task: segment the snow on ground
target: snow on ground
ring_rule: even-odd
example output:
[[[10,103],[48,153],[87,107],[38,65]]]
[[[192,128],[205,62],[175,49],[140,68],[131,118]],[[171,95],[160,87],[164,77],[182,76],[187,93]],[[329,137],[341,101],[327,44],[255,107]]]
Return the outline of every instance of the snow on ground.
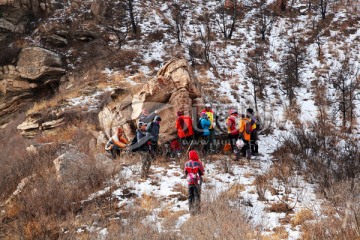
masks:
[[[245,187],[238,197],[245,203],[238,206],[243,210],[256,228],[261,229],[263,233],[271,234],[273,229],[280,226],[284,226],[280,219],[285,218],[285,213],[272,213],[267,209],[273,203],[277,202],[285,195],[283,183],[274,181],[273,185],[279,189],[280,195],[272,195],[268,190],[266,194],[266,201],[259,201],[256,187],[253,183],[257,175],[261,175],[267,172],[272,164],[272,158],[271,154],[277,145],[276,138],[283,134],[281,131],[276,130],[274,135],[262,136],[258,147],[263,155],[255,158],[249,163],[234,162],[228,155],[218,155],[214,160],[212,156],[202,159],[204,164],[206,179],[202,187],[203,195],[215,197],[221,193],[227,191],[235,185],[239,184]],[[144,196],[151,196],[159,199],[161,203],[159,207],[151,210],[151,214],[144,220],[144,224],[150,224],[157,227],[158,231],[168,231],[168,229],[164,229],[162,225],[163,219],[159,215],[162,209],[166,208],[173,212],[181,212],[176,224],[176,230],[178,231],[182,224],[191,218],[188,212],[188,205],[187,200],[179,200],[179,194],[181,193],[176,191],[180,185],[186,188],[187,184],[186,180],[181,178],[183,167],[175,162],[169,162],[167,166],[158,166],[156,162],[151,166],[151,173],[147,180],[141,180],[139,175],[140,169],[140,164],[133,166],[125,166],[119,175],[120,177],[117,181],[125,180],[126,183],[112,193],[119,201],[119,206],[133,206],[134,198],[126,198],[123,194],[123,189],[128,189],[140,199]],[[314,193],[314,186],[305,182],[298,176],[294,176],[291,185],[291,192],[287,194],[289,205],[294,207],[295,212],[305,208],[310,208],[314,210],[320,209],[320,205]],[[285,227],[289,234],[289,239],[298,239],[300,236],[299,228],[286,224]],[[225,173],[223,167],[225,161],[229,167],[229,172]],[[105,190],[99,194],[104,194]]]

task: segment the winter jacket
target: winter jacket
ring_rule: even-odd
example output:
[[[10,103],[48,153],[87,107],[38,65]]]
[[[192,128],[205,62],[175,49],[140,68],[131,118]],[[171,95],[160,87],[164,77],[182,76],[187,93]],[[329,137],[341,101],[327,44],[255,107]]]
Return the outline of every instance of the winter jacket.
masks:
[[[239,134],[239,130],[236,125],[236,118],[235,116],[231,116],[227,118],[226,123],[226,124],[228,128],[228,133],[232,135],[236,135]]]
[[[201,135],[205,136],[209,136],[210,134],[209,128],[211,125],[211,123],[209,119],[205,118],[201,118],[200,120],[200,124],[203,131],[203,134]]]
[[[242,134],[244,140],[249,141],[250,141],[250,134],[246,133],[245,129],[246,123],[246,121],[250,121],[251,123],[251,119],[247,118],[244,118],[240,120],[239,126],[239,130],[240,134]]]
[[[106,149],[109,149],[111,145],[114,145],[120,148],[125,148],[128,143],[129,145],[129,143],[124,137],[120,137],[120,139],[117,133],[113,135],[109,140],[106,145]]]
[[[200,160],[199,159],[197,152],[195,150],[191,150],[189,153],[189,159],[185,164],[184,172],[187,177],[188,180],[188,184],[191,185],[199,184],[199,182],[201,178],[204,174],[204,168]]]
[[[200,112],[202,113],[206,113],[208,117],[208,120],[209,118],[211,124],[209,128],[209,129],[213,129],[215,125],[215,114],[213,110],[207,111],[205,110],[207,109],[205,109]]]
[[[150,137],[149,133],[141,131],[142,130],[138,129],[136,131],[137,142],[136,146],[133,147],[136,149],[138,150],[136,151],[149,151],[149,145],[148,143],[150,139]]]
[[[154,118],[156,115],[156,114],[154,111],[153,113],[146,115],[142,113],[140,114],[139,119],[140,122],[148,123],[152,122]]]
[[[176,123],[176,129],[178,130],[178,134],[179,138],[184,138],[190,136],[192,136],[194,132],[193,133],[192,120],[189,116],[181,116],[177,118]]]
[[[155,121],[151,122],[151,123],[147,125],[146,130],[150,135],[150,140],[153,142],[158,142],[159,137],[160,127],[159,123]]]

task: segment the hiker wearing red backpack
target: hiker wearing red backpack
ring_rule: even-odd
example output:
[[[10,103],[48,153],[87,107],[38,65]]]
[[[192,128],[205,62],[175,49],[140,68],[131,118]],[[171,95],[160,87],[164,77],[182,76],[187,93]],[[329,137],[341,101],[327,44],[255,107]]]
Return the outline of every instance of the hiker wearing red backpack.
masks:
[[[176,120],[176,128],[178,132],[178,136],[180,140],[181,146],[182,147],[183,147],[190,144],[190,143],[193,139],[194,131],[193,132],[192,120],[189,116],[185,116],[183,111],[178,111],[177,114],[178,118]]]
[[[249,161],[251,157],[250,141],[251,139],[251,133],[253,129],[254,122],[251,118],[253,114],[253,110],[250,108],[249,107],[246,111],[246,116],[242,116],[244,117],[240,120],[239,129],[239,138],[241,138],[243,140],[244,144],[240,151],[242,157],[244,158],[246,157]]]
[[[235,143],[239,136],[239,130],[236,123],[237,121],[238,113],[236,110],[232,109],[230,109],[229,112],[229,116],[226,121],[226,123],[228,131],[228,139],[230,142],[232,152],[233,151],[235,151]]]
[[[187,180],[188,182],[188,192],[189,210],[192,215],[199,213],[200,209],[201,189],[202,177],[204,174],[204,168],[201,161],[199,159],[198,154],[195,150],[191,150],[189,153],[189,159],[185,164],[184,172]]]

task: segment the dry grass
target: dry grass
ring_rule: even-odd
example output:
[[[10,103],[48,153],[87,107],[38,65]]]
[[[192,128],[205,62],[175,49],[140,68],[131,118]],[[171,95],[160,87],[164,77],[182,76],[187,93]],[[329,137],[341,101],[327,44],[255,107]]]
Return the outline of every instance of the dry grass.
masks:
[[[308,209],[301,209],[301,210],[297,212],[294,216],[291,221],[292,226],[294,227],[298,225],[303,225],[305,221],[313,220],[314,219],[314,215],[312,211]]]
[[[221,199],[237,200],[240,198],[240,193],[246,190],[245,185],[236,183],[238,184],[236,184],[232,185],[227,191],[222,192],[222,194],[218,197]]]
[[[270,205],[267,209],[269,212],[284,213],[291,213],[293,211],[291,207],[289,207],[289,205],[287,203],[283,202],[276,202],[278,203],[274,203]]]
[[[229,198],[222,198],[218,199],[210,196],[204,196],[202,199],[201,214],[192,217],[182,225],[181,230],[182,238],[187,239],[187,238],[198,239],[212,239],[216,236],[221,236],[221,239],[255,239],[256,233],[247,222],[243,216],[241,210],[235,207],[231,207],[229,204]]]

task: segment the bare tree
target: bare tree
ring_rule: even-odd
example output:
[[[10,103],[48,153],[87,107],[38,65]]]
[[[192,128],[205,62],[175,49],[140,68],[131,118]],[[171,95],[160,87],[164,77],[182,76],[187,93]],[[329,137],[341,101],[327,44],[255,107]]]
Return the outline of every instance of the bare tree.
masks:
[[[210,14],[207,12],[205,12],[205,13],[203,16],[199,18],[200,26],[199,25],[198,31],[200,35],[200,39],[203,45],[203,55],[205,62],[211,64],[210,61],[210,51],[212,36],[212,28],[210,18]]]
[[[305,49],[302,44],[302,40],[294,34],[294,35],[290,37],[287,43],[287,51],[283,60],[282,67],[283,78],[282,79],[282,85],[280,88],[281,91],[285,93],[289,100],[290,107],[294,103],[295,95],[295,89],[301,85],[300,74],[304,64],[305,60]]]
[[[239,0],[222,0],[219,2],[220,6],[216,9],[216,21],[218,24],[225,39],[231,39],[237,22],[241,14],[241,6],[238,1]]]
[[[257,47],[256,49],[248,52],[247,57],[245,62],[246,68],[246,80],[252,84],[253,88],[253,95],[256,111],[257,113],[258,111],[257,98],[263,99],[265,95],[266,97],[265,87],[269,82],[269,73],[264,53],[264,49],[261,47]]]
[[[129,22],[127,16],[127,4],[123,2],[119,1],[113,1],[109,0],[107,1],[103,1],[105,11],[104,14],[99,15],[97,20],[110,31],[114,33],[117,37],[118,43],[120,49],[125,42],[128,36],[130,25],[129,27]]]
[[[186,19],[186,15],[183,12],[183,6],[178,2],[177,2],[172,5],[172,17],[175,23],[175,28],[178,44],[181,45],[182,41],[183,31],[183,27],[185,23]]]
[[[328,6],[328,4],[330,0],[319,0],[319,9],[323,20],[324,19],[326,18],[326,16]]]
[[[267,5],[267,1],[265,0],[260,0],[258,8],[259,10],[258,19],[259,17],[258,28],[258,29],[261,35],[262,40],[265,41],[265,37],[267,33],[269,33],[275,20],[275,14],[271,11]]]
[[[359,94],[360,86],[360,81],[359,68],[357,68],[349,57],[346,57],[341,63],[340,61],[340,66],[336,67],[330,77],[330,81],[333,87],[336,92],[335,100],[334,101],[338,106],[337,112],[341,112],[342,122],[342,127],[346,128],[346,123],[349,122],[351,128],[354,118],[355,120],[354,111],[356,106],[355,101],[359,100],[356,95]]]
[[[136,35],[138,32],[138,24],[139,24],[138,20],[135,16],[134,7],[134,0],[127,0],[127,6],[129,14],[133,34]]]

